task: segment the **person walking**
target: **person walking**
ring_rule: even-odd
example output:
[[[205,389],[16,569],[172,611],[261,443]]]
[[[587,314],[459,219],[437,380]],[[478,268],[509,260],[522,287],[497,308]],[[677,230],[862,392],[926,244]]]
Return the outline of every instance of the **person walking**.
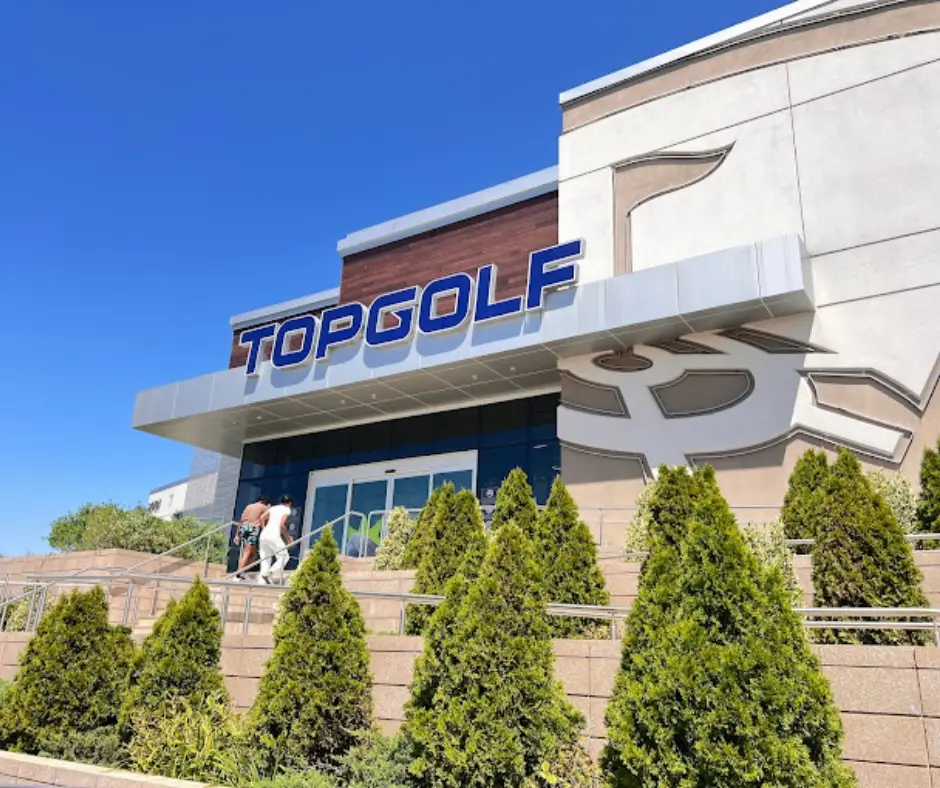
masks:
[[[269,578],[272,573],[279,584],[283,584],[283,572],[289,558],[287,547],[288,537],[287,522],[292,513],[293,501],[291,495],[282,495],[279,505],[273,507],[268,511],[266,524],[261,532],[259,542],[261,562],[258,584],[271,584]]]
[[[234,541],[236,546],[241,546],[241,553],[237,572],[235,576],[237,580],[244,580],[243,570],[247,567],[258,560],[258,549],[260,533],[265,523],[270,506],[270,501],[264,496],[260,496],[257,501],[246,506],[240,519],[240,525]]]

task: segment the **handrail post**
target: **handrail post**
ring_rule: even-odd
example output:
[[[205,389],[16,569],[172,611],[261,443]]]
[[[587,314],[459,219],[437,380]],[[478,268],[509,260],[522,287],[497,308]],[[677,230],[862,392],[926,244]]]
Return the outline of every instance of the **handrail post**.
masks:
[[[126,627],[129,618],[131,601],[133,594],[135,584],[134,584],[133,580],[129,580],[127,587],[125,598],[124,609],[123,609],[121,625]]]
[[[934,641],[934,645],[940,647],[940,628],[938,628],[938,624],[936,615],[932,619],[933,627]]]
[[[600,509],[599,526],[599,546],[604,547],[604,509],[602,506]]]
[[[207,579],[208,577],[209,562],[210,556],[211,539],[206,538],[205,554],[204,558],[203,575],[203,579]]]
[[[403,598],[400,600],[399,631],[399,635],[402,636],[405,634],[406,628],[406,606]]]
[[[253,596],[252,591],[248,588],[245,606],[245,614],[243,624],[243,635],[247,635],[249,630],[249,622]]]

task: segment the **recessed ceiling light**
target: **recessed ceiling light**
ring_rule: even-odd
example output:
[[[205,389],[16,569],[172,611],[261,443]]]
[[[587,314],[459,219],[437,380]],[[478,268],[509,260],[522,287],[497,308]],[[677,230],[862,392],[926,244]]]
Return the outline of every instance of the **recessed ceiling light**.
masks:
[[[509,370],[510,372],[514,372],[516,371],[516,367],[514,366],[510,366]]]
[[[261,415],[257,415],[259,416],[256,416],[256,420],[262,420],[263,417]]]
[[[477,381],[478,379],[478,375],[476,374],[472,374],[472,379],[473,381]]]
[[[374,400],[376,399],[376,394],[374,393],[372,394],[371,395],[371,399]]]
[[[341,399],[340,401],[340,405],[344,405],[346,404],[346,400],[345,399]]]

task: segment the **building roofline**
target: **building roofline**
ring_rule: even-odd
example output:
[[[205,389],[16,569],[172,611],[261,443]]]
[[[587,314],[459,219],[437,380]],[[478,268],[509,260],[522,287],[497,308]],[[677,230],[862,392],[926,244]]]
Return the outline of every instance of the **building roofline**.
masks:
[[[337,243],[337,250],[342,258],[490,212],[497,209],[549,193],[557,189],[558,177],[557,165],[447,202],[446,202],[381,223],[349,234]]]
[[[703,52],[753,35],[767,28],[782,26],[795,18],[817,11],[810,18],[826,16],[825,6],[834,5],[839,0],[796,0],[796,1],[715,33],[565,91],[560,94],[559,102],[562,107],[592,94],[601,92]],[[857,0],[850,8],[839,4],[837,12],[853,11],[860,7],[886,5],[891,3]]]
[[[335,305],[339,302],[340,292],[339,287],[323,291],[236,315],[230,318],[230,324],[233,329],[238,329],[276,320],[296,314],[315,310]]]
[[[153,495],[171,488],[176,487],[183,484],[187,484],[190,480],[188,477],[173,482],[162,485],[152,489],[149,493],[149,495]]]

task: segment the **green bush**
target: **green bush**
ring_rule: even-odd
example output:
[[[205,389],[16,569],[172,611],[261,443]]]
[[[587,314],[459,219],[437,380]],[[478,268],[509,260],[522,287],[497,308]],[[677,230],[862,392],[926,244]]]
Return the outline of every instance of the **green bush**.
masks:
[[[70,731],[48,735],[44,738],[38,755],[67,761],[85,763],[112,768],[126,768],[130,766],[128,752],[117,727],[112,725],[88,731]]]
[[[156,554],[163,553],[212,529],[215,525],[202,522],[190,515],[167,520],[160,519],[142,507],[128,509],[109,503],[99,505],[87,504],[77,511],[59,518],[52,523],[47,540],[54,549],[66,552],[79,550],[124,549]],[[209,538],[209,560],[221,564],[226,558],[228,546],[224,533],[218,532]],[[176,557],[196,561],[204,560],[206,555],[206,541],[199,541],[172,554]]]
[[[0,707],[2,707],[4,700],[12,685],[12,683],[4,679],[0,679]]]
[[[526,781],[523,788],[546,788],[551,785],[559,788],[599,788],[603,785],[602,774],[598,766],[580,746],[574,746],[562,752],[553,764],[543,764],[537,777]]]
[[[920,493],[916,513],[916,524],[914,530],[920,533],[940,533],[940,441],[937,449],[926,448],[923,455],[920,468]],[[936,549],[940,543],[936,541],[920,542],[919,549]]]
[[[282,597],[274,633],[275,648],[262,676],[259,692],[250,716],[252,735],[257,747],[256,755],[270,774],[276,766],[300,771],[312,767],[328,769],[357,742],[357,735],[371,727],[372,711],[370,659],[365,640],[365,627],[358,602],[343,586],[337,546],[328,530],[293,575],[289,588]]]
[[[827,683],[810,648],[799,619],[792,611],[780,571],[761,567],[743,540],[732,514],[707,472],[701,479],[692,516],[683,527],[664,529],[665,538],[654,538],[644,584],[628,625],[621,667],[607,712],[608,742],[601,761],[610,787],[715,786],[797,788],[841,788],[856,784],[852,771],[841,762],[842,726]],[[662,604],[657,620],[662,625],[653,630],[635,618]],[[672,498],[674,515],[686,503],[678,488]],[[634,649],[637,632],[643,633],[640,648]],[[688,534],[676,545],[671,536]]]
[[[337,781],[331,777],[315,770],[306,770],[298,772],[287,772],[271,778],[255,781],[250,784],[250,788],[339,788]]]
[[[117,724],[117,710],[127,687],[133,652],[133,645],[128,628],[109,626],[107,605],[103,590],[97,587],[84,593],[75,591],[58,599],[55,604],[41,619],[37,632],[28,643],[21,658],[19,670],[0,710],[0,747],[33,754],[43,751],[46,744],[72,733],[79,734],[105,729]]]
[[[518,467],[510,472],[497,491],[496,500],[490,525],[491,530],[497,530],[503,525],[511,521],[515,523],[529,539],[534,538],[538,515],[538,508],[534,498],[533,490],[524,471]]]
[[[805,603],[805,596],[795,569],[792,552],[787,545],[782,523],[775,521],[769,523],[759,524],[749,524],[741,528],[745,541],[764,568],[776,567],[781,572],[787,593],[793,607],[802,607]]]
[[[433,539],[433,523],[439,502],[444,492],[444,486],[434,489],[427,502],[418,515],[411,536],[405,546],[401,569],[416,570],[427,549],[428,545]]]
[[[198,578],[179,601],[171,601],[136,655],[131,685],[121,709],[121,723],[126,735],[133,735],[143,718],[159,714],[166,704],[177,699],[191,701],[197,709],[203,698],[211,696],[227,697],[220,665],[222,629],[220,615],[212,603],[207,585]]]
[[[850,451],[843,449],[829,472],[815,513],[817,540],[813,550],[813,579],[816,606],[824,607],[928,607],[927,600],[921,589],[922,574],[914,562],[913,552],[891,510],[873,489],[863,474],[859,461]],[[815,630],[816,638],[821,642],[884,644],[929,643],[928,633],[893,630]]]
[[[547,601],[559,603],[602,606],[609,605],[610,601],[603,573],[597,563],[597,552],[593,537],[588,527],[580,517],[578,508],[559,475],[554,481],[546,506],[538,517],[536,528],[535,553],[542,566]],[[549,620],[553,638],[575,638],[595,634],[603,624],[601,620],[553,616]]]
[[[646,553],[649,549],[649,532],[650,510],[651,501],[656,493],[656,484],[655,480],[646,484],[637,499],[635,512],[626,528],[625,551],[629,554],[639,554]],[[632,562],[641,562],[646,559],[640,555],[629,555],[626,560]]]
[[[410,771],[418,785],[436,788],[490,788],[494,786],[520,786],[527,779],[539,776],[543,764],[555,763],[561,754],[575,745],[583,719],[565,700],[563,688],[553,675],[554,656],[545,611],[542,578],[529,541],[518,527],[508,522],[499,529],[477,577],[464,594],[454,623],[435,658],[445,666],[431,697],[416,698],[406,708],[403,732],[414,756]],[[427,642],[422,660],[429,656]]]
[[[229,708],[227,696],[221,694],[210,694],[197,698],[180,695],[169,699],[155,712],[138,718],[138,725],[129,747],[130,760],[135,770],[150,775],[222,785],[240,785],[262,776],[244,736],[240,720]]]
[[[787,539],[814,539],[816,535],[815,513],[829,469],[826,452],[808,449],[796,463],[790,476],[780,516]],[[797,552],[807,555],[812,549],[807,546],[798,546]]]
[[[396,507],[389,513],[387,525],[387,535],[381,542],[376,553],[373,569],[377,571],[391,571],[403,569],[406,548],[414,532],[416,525],[416,521],[404,507]]]
[[[441,488],[423,555],[417,570],[412,592],[416,594],[440,595],[444,593],[448,581],[455,575],[468,554],[479,555],[485,542],[483,516],[473,491],[465,490],[455,494],[454,486],[449,483]],[[423,633],[433,612],[429,606],[413,604],[406,608],[406,631],[410,636]]]
[[[881,470],[875,470],[867,472],[866,477],[874,490],[878,493],[893,512],[898,523],[904,533],[908,534],[917,530],[917,523],[918,497],[911,484],[900,472],[888,474]]]
[[[345,788],[410,788],[411,783],[409,773],[410,753],[403,737],[399,735],[387,737],[374,730],[346,755],[340,758],[339,778]]]

